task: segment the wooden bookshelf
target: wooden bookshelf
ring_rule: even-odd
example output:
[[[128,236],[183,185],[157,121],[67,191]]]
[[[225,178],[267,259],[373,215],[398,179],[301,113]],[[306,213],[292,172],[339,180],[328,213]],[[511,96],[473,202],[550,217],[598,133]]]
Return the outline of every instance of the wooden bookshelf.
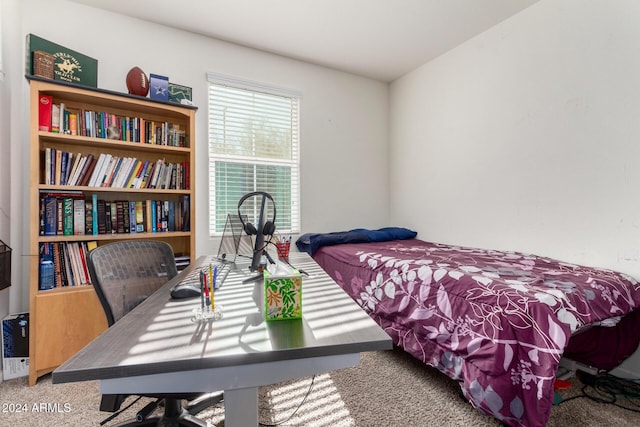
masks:
[[[98,246],[119,240],[140,239],[162,240],[171,244],[176,254],[189,256],[192,261],[195,254],[195,181],[194,177],[195,153],[195,107],[157,101],[135,96],[27,76],[30,83],[30,151],[29,218],[30,240],[29,250],[30,330],[30,362],[29,385],[34,385],[39,377],[52,371],[87,344],[107,328],[106,318],[92,285],[77,283],[40,290],[40,272],[41,248],[46,244],[94,243]],[[41,214],[41,199],[45,193],[60,193],[80,190],[83,200],[92,201],[93,195],[109,203],[119,201],[133,202],[141,201],[145,207],[153,201],[166,206],[184,208],[184,201],[188,200],[188,213],[175,222],[175,226],[152,229],[150,217],[145,216],[144,230],[120,233],[115,230],[102,234],[44,235]],[[115,185],[115,180],[104,186],[70,185],[45,178],[47,148],[82,156],[107,154],[119,158],[129,157],[144,162],[174,164],[179,172],[167,173],[166,186],[158,184],[155,188]],[[182,139],[177,143],[166,138],[155,137],[151,143],[144,135],[141,142],[133,141],[131,132],[121,132],[123,139],[109,139],[100,135],[89,135],[85,126],[90,120],[83,121],[83,131],[79,125],[73,135],[63,130],[56,133],[39,129],[40,99],[41,95],[50,96],[54,104],[63,103],[68,111],[84,117],[87,111],[123,118],[140,119],[144,122],[164,123],[174,130],[178,128]]]

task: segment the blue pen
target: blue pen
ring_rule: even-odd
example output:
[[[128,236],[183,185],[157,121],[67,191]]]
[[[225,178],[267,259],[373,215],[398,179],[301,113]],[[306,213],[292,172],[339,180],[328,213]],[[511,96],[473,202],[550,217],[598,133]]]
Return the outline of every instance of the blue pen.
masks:
[[[213,288],[215,289],[219,288],[217,286],[217,270],[218,270],[217,266],[214,266],[213,273]]]

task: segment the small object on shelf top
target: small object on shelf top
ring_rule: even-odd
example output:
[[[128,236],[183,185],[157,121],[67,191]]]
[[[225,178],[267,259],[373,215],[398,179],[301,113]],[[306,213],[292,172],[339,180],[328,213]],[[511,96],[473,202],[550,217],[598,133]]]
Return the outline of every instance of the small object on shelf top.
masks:
[[[146,74],[139,67],[135,66],[129,70],[126,76],[126,84],[129,94],[146,97],[149,91],[149,80]]]

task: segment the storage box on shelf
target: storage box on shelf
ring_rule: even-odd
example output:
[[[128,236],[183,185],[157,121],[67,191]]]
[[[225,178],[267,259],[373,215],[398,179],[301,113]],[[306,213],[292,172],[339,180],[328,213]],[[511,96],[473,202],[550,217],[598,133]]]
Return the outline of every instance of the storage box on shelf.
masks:
[[[86,256],[92,247],[123,239],[153,239],[167,241],[178,255],[192,257],[195,252],[194,165],[195,108],[150,100],[113,92],[29,77],[30,83],[30,269],[30,361],[29,384],[33,386],[39,377],[52,371],[108,327],[104,314],[86,271]]]

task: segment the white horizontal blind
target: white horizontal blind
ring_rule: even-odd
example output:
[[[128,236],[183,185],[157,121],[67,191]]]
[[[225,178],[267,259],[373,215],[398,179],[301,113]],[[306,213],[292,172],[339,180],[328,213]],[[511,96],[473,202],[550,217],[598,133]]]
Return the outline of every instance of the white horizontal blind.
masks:
[[[209,186],[210,206],[209,210],[210,236],[222,233],[228,213],[236,214],[238,201],[244,194],[255,191],[263,191],[272,195],[277,208],[276,231],[285,234],[297,233],[300,229],[299,206],[299,94],[209,73],[209,111],[208,118],[209,140]],[[261,198],[251,198],[246,201],[243,212],[252,224],[258,224],[257,210],[254,204]],[[268,210],[268,218],[272,217],[272,211]]]

